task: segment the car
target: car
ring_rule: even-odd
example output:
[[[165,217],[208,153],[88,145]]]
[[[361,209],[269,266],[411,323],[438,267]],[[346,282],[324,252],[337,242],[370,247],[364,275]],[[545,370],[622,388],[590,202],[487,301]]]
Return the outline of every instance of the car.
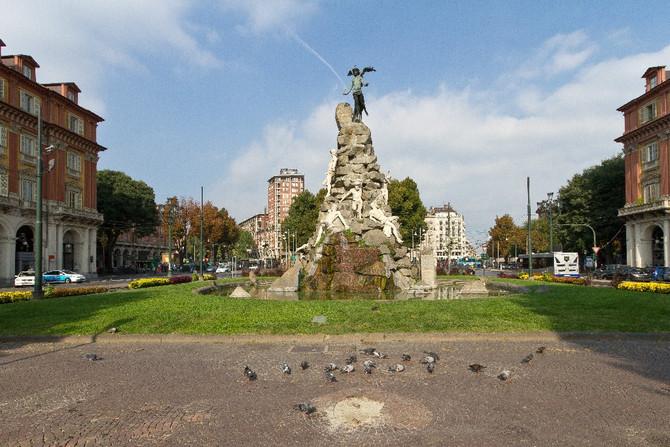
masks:
[[[43,274],[43,282],[48,284],[55,283],[78,283],[87,281],[84,275],[72,271],[66,270],[51,270],[53,271],[48,271]]]
[[[35,271],[23,271],[15,276],[14,285],[15,287],[34,286],[35,282]]]
[[[230,271],[230,269],[229,267],[224,265],[220,265],[216,270],[216,273],[226,273]]]
[[[614,275],[618,272],[627,267],[627,266],[620,264],[606,264],[595,270],[593,274],[594,278],[599,279],[613,279]]]
[[[618,271],[623,275],[626,280],[631,281],[650,281],[651,277],[650,273],[645,269],[637,267],[627,267]]]
[[[215,272],[216,268],[214,265],[209,265],[205,267],[205,272],[212,273],[210,272]]]
[[[650,267],[648,270],[653,281],[660,281],[664,280],[665,276],[668,271],[668,267],[662,266],[657,266],[653,267]]]

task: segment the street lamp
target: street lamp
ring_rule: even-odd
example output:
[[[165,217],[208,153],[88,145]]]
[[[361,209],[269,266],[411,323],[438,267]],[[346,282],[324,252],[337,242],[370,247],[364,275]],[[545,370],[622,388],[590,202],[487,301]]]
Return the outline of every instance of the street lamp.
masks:
[[[42,254],[43,250],[42,243],[43,230],[42,213],[42,204],[43,200],[42,193],[43,163],[42,158],[44,154],[50,154],[53,150],[55,146],[51,145],[43,150],[42,147],[42,108],[40,104],[38,114],[38,133],[37,164],[36,169],[37,173],[36,217],[36,234],[34,247],[35,265],[34,289],[32,293],[32,299],[40,299],[44,298],[44,292],[42,289]],[[54,164],[49,162],[49,173],[53,168]]]
[[[549,208],[549,228],[550,236],[549,234],[550,248],[549,252],[553,253],[554,249],[553,242],[553,232],[552,211],[552,202],[554,193],[552,192],[548,192],[550,193],[547,193]]]

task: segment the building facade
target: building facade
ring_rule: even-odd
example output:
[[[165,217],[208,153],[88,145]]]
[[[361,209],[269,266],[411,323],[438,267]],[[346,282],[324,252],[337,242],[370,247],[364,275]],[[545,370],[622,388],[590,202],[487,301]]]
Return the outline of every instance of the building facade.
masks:
[[[282,259],[289,250],[291,235],[281,235],[281,224],[288,215],[289,209],[295,197],[304,191],[304,174],[299,173],[297,169],[293,169],[283,168],[278,175],[271,177],[268,181],[268,203],[267,212],[266,233],[263,239],[266,243],[273,259]]]
[[[250,255],[255,258],[261,259],[266,258],[269,245],[268,241],[266,239],[268,235],[266,230],[267,226],[268,214],[264,213],[262,214],[257,214],[240,223],[239,226],[243,231],[247,231],[252,235],[257,252]]]
[[[433,245],[437,262],[445,262],[449,264],[458,261],[459,258],[472,256],[472,250],[466,236],[466,228],[463,215],[458,213],[449,204],[439,207],[430,207],[425,220],[428,228],[427,232],[427,236]]]
[[[624,133],[616,141],[623,144],[625,163],[626,198],[624,207],[617,214],[626,220],[627,264],[640,267],[653,266],[670,266],[670,260],[670,233],[670,169],[669,156],[670,116],[668,112],[670,100],[670,83],[667,79],[668,73],[663,65],[649,68],[643,75],[645,88],[643,94],[617,109],[624,115]]]
[[[96,231],[103,218],[97,211],[97,168],[98,154],[106,149],[97,143],[97,125],[104,120],[94,113],[78,105],[80,90],[73,82],[46,84],[38,84],[36,73],[39,66],[32,57],[25,55],[2,55],[4,43],[0,41],[0,283],[9,284],[17,272],[34,268],[38,173],[37,168],[37,157],[42,157],[43,166],[42,183],[42,217],[43,225],[42,248],[42,265],[44,269],[72,269],[91,276],[96,270]],[[41,148],[38,132],[40,114],[42,118]]]

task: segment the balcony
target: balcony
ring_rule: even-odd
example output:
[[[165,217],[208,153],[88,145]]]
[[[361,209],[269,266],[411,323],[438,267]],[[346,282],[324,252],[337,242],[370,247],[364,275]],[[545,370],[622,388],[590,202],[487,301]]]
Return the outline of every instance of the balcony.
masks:
[[[628,204],[618,210],[618,217],[626,217],[638,214],[649,213],[663,214],[670,213],[670,197],[665,196],[649,203],[641,204]]]

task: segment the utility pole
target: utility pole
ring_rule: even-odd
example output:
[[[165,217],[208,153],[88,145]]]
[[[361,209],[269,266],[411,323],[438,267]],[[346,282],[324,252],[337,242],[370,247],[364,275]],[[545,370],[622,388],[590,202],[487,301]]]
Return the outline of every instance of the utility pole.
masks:
[[[531,216],[530,193],[530,177],[527,177],[527,198],[528,202],[527,207],[527,218],[528,240],[528,250],[529,272],[529,279],[533,279],[532,258],[532,249],[531,226]]]

